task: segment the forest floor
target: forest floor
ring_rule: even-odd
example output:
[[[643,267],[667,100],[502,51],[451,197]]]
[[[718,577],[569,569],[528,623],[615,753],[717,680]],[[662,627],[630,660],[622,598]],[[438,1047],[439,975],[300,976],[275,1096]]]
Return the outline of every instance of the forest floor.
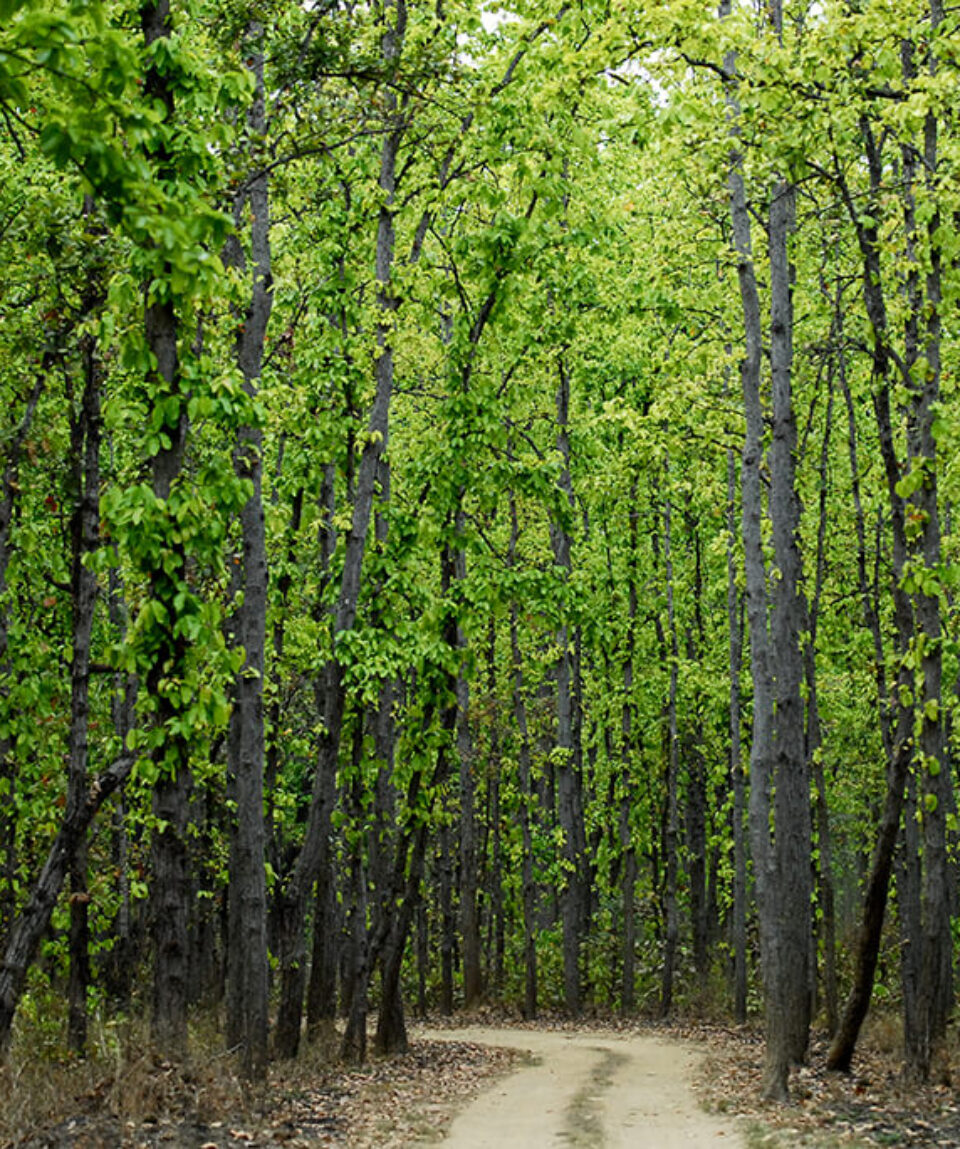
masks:
[[[325,1049],[313,1047],[295,1064],[273,1064],[267,1089],[255,1095],[246,1093],[223,1055],[197,1056],[185,1071],[147,1054],[112,1068],[96,1058],[72,1065],[36,1057],[0,1074],[0,1149],[237,1149],[243,1145],[292,1149],[406,1149],[443,1143],[449,1149],[526,1149],[549,1145],[599,1149],[625,1144],[630,1130],[654,1136],[657,1148],[710,1146],[830,1149],[882,1146],[960,1147],[960,1095],[946,1083],[908,1089],[900,1079],[894,1027],[878,1022],[863,1043],[851,1076],[824,1073],[825,1045],[815,1040],[809,1066],[794,1072],[790,1106],[764,1105],[759,1099],[763,1044],[756,1030],[698,1025],[658,1026],[609,1018],[575,1025],[558,1020],[509,1027],[503,1014],[489,1013],[425,1029],[413,1026],[409,1054],[350,1069],[332,1065]],[[954,1079],[960,1078],[960,1058],[955,1058]]]

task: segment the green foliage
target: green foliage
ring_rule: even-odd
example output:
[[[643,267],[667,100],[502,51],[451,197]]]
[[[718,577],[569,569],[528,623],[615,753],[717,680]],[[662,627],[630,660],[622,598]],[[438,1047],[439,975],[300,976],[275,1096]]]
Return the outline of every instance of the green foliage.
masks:
[[[726,52],[736,50],[743,172],[754,206],[784,170],[803,184],[803,212],[793,236],[800,538],[808,600],[816,584],[821,505],[825,526],[815,658],[837,886],[853,905],[884,782],[879,710],[894,702],[957,739],[955,691],[924,695],[922,634],[904,655],[894,650],[890,499],[874,415],[879,351],[904,360],[911,268],[943,267],[944,316],[956,300],[956,131],[948,108],[957,66],[953,17],[927,43],[941,71],[904,80],[900,45],[926,18],[920,4],[821,5],[777,43],[740,3],[724,22],[692,0],[649,6],[507,4],[485,19],[476,4],[411,5],[403,53],[385,74],[378,9],[237,2],[175,5],[173,34],[144,49],[133,5],[73,0],[0,0],[0,218],[4,469],[37,379],[44,389],[12,472],[14,500],[0,601],[7,639],[0,672],[0,737],[11,768],[0,784],[16,815],[9,897],[19,906],[61,819],[69,719],[70,426],[90,345],[102,372],[106,452],[102,491],[89,760],[103,769],[124,744],[139,757],[127,822],[146,842],[157,827],[145,808],[160,773],[190,763],[213,806],[211,892],[227,881],[221,744],[244,655],[236,640],[233,571],[242,559],[236,517],[253,492],[232,465],[238,428],[261,430],[269,575],[265,686],[274,880],[302,834],[321,732],[315,684],[334,658],[347,690],[347,727],[360,729],[359,808],[335,812],[335,848],[370,859],[371,794],[381,769],[368,727],[385,683],[396,684],[395,830],[460,824],[457,765],[439,782],[436,764],[456,746],[444,718],[458,673],[469,680],[471,737],[491,755],[476,779],[487,803],[499,778],[500,824],[482,803],[484,913],[490,914],[494,830],[501,844],[509,994],[522,996],[522,813],[530,819],[539,909],[571,880],[551,787],[572,756],[556,747],[556,673],[563,640],[576,655],[583,817],[596,904],[584,956],[596,1000],[617,997],[625,854],[637,851],[638,989],[652,1003],[663,937],[666,698],[676,668],[681,807],[706,794],[704,838],[718,921],[728,922],[733,899],[727,614],[727,451],[738,459],[745,425],[737,378],[743,334],[729,224],[730,117],[720,76]],[[957,680],[957,336],[945,322],[931,457],[908,453],[909,404],[933,368],[922,353],[891,393],[909,555],[898,590],[939,610],[946,682]],[[375,362],[389,345],[395,382],[385,453],[391,477],[375,499],[354,626],[335,634],[334,617],[375,384]],[[261,169],[270,170],[273,311],[256,399],[236,367],[236,343],[248,320],[249,204],[232,205]],[[939,117],[945,177],[916,186],[918,229],[908,258],[898,166],[932,114]],[[260,20],[267,43],[267,138],[251,139],[243,35]],[[178,325],[176,381],[162,378],[144,331],[143,304],[172,306]],[[887,291],[887,328],[878,332],[861,299],[863,247],[876,250]],[[560,1000],[561,930],[549,924],[536,937],[545,997]],[[697,844],[684,826],[678,851],[685,956]],[[168,498],[160,498],[150,472],[186,431],[186,454]],[[114,726],[116,693],[125,674],[141,681],[135,729]],[[395,234],[390,285],[377,280],[377,229],[388,206]],[[866,121],[887,146],[880,188],[871,188],[861,134]],[[560,371],[570,379],[568,490],[555,406]],[[521,788],[515,690],[527,711],[533,792]],[[921,558],[935,482],[944,532],[941,562]],[[669,503],[677,656],[669,648],[664,516]],[[380,185],[383,140],[398,131],[398,181],[391,201]],[[144,90],[150,69],[170,87],[175,111]],[[119,894],[94,859],[99,896],[112,912]],[[571,539],[570,571],[555,562],[551,531]],[[879,615],[881,666],[863,615],[869,603]],[[766,238],[754,228],[758,277],[767,283]],[[247,269],[225,268],[224,245],[235,238]],[[338,793],[357,780],[344,740]],[[751,705],[748,662],[742,671],[746,739]],[[861,555],[854,483],[866,531]],[[519,666],[508,636],[517,613]]]

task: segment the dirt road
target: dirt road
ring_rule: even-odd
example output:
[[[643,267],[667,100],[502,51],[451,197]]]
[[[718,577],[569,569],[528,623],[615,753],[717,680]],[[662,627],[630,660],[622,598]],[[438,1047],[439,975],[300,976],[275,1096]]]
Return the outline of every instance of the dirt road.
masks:
[[[494,1029],[484,1028],[424,1032],[431,1040],[458,1040],[530,1051],[531,1061],[497,1083],[457,1116],[442,1144],[447,1149],[630,1149],[739,1149],[744,1145],[734,1125],[704,1113],[698,1106],[690,1085],[690,1076],[702,1054],[693,1046],[646,1036]]]

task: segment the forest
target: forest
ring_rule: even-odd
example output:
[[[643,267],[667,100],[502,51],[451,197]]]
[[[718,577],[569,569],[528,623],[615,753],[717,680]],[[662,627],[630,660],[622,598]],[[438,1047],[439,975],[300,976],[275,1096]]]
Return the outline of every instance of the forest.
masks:
[[[830,1068],[849,1069],[870,1003],[901,1017],[904,1071],[919,1082],[934,1074],[951,1017],[958,900],[959,547],[951,528],[960,494],[958,8],[925,0],[0,0],[0,892],[0,1061],[16,1055],[20,1019],[44,1017],[82,1054],[93,1014],[142,1014],[167,1057],[186,1056],[194,1011],[215,1008],[250,1080],[338,1023],[344,1059],[380,1052],[403,1050],[408,1015],[500,1004],[529,1019],[544,1011],[763,1018],[766,1096],[783,1099],[816,1022],[831,1034]]]

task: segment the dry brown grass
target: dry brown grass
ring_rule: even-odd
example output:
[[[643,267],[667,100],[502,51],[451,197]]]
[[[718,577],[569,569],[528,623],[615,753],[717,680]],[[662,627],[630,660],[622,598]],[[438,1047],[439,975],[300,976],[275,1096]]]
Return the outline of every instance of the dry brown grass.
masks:
[[[791,1072],[791,1102],[784,1105],[761,1100],[763,1041],[758,1029],[728,1030],[704,1035],[713,1052],[701,1082],[701,1095],[708,1108],[746,1116],[751,1123],[749,1143],[779,1149],[797,1146],[826,1149],[842,1146],[870,1149],[875,1146],[920,1147],[960,1146],[960,1110],[956,1090],[947,1084],[947,1078],[960,1079],[960,1045],[952,1032],[930,1083],[922,1087],[904,1080],[902,1062],[902,1026],[893,1012],[877,1011],[869,1017],[860,1038],[851,1074],[827,1073],[825,1066],[828,1043],[821,1033],[813,1037],[808,1064]]]
[[[202,1016],[191,1029],[191,1057],[185,1065],[174,1065],[152,1049],[146,1025],[140,1020],[122,1020],[104,1025],[98,1017],[91,1018],[89,1052],[83,1059],[68,1052],[57,1034],[63,1030],[54,1007],[44,1012],[39,1026],[35,1011],[27,1010],[19,1022],[9,1063],[0,1068],[0,1149],[21,1145],[66,1143],[67,1129],[71,1121],[85,1125],[96,1122],[110,1143],[113,1129],[122,1140],[124,1131],[146,1124],[158,1126],[187,1121],[200,1126],[232,1117],[245,1117],[258,1100],[242,1083],[233,1057],[224,1054],[214,1018]]]
[[[272,1063],[266,1086],[253,1091],[242,1084],[235,1058],[223,1052],[221,1032],[213,1015],[201,1016],[191,1027],[190,1061],[180,1066],[165,1060],[149,1047],[146,1026],[140,1021],[114,1024],[91,1038],[91,1054],[85,1059],[68,1057],[58,1036],[56,1017],[45,1014],[39,1031],[27,1010],[10,1065],[0,1073],[0,1149],[234,1149],[242,1143],[300,1149],[333,1146],[355,1149],[385,1149],[436,1139],[460,1102],[476,1093],[490,1077],[508,1070],[514,1055],[456,1042],[413,1042],[407,1056],[372,1060],[359,1069],[336,1063],[339,1036],[334,1028],[303,1044],[297,1061]]]

